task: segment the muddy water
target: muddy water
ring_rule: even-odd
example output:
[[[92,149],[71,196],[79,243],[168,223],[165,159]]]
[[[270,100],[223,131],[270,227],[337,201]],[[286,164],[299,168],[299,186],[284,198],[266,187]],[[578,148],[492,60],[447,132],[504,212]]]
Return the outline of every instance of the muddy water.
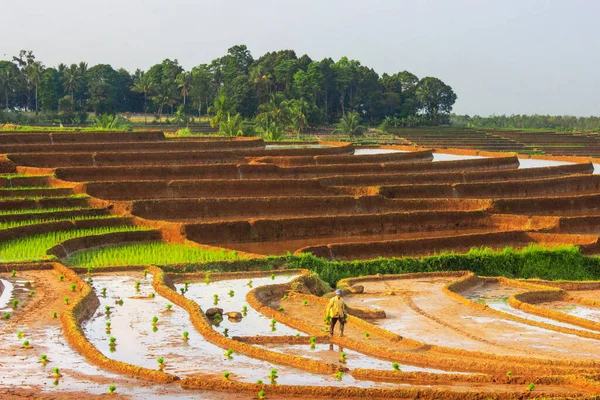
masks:
[[[225,315],[222,322],[214,328],[221,333],[228,328],[228,336],[255,336],[290,335],[303,334],[298,331],[279,323],[275,323],[275,331],[271,326],[271,320],[255,310],[246,303],[246,294],[254,288],[266,285],[287,283],[298,276],[278,275],[273,280],[269,277],[259,278],[252,278],[252,287],[248,286],[250,279],[240,279],[210,282],[209,284],[196,282],[189,285],[188,290],[185,296],[199,304],[203,311],[213,307],[223,308],[224,313],[232,311],[242,312],[243,305],[247,307],[247,312],[241,321],[230,320]],[[178,293],[185,285],[179,282],[176,286]],[[219,300],[217,305],[214,304],[214,294],[218,296]],[[231,290],[235,291],[232,297],[228,294]]]
[[[221,376],[224,371],[231,372],[230,379],[246,382],[255,382],[259,379],[269,383],[268,376],[272,368],[277,369],[279,377],[276,383],[283,384],[306,385],[338,385],[347,384],[371,386],[372,382],[356,382],[349,376],[340,381],[331,376],[308,373],[297,369],[275,365],[262,361],[235,354],[228,358],[224,355],[224,350],[208,342],[195,331],[185,310],[173,305],[171,311],[166,312],[167,301],[158,295],[154,298],[148,297],[152,291],[150,274],[145,280],[141,273],[134,275],[93,276],[95,289],[98,293],[101,304],[91,320],[83,325],[85,336],[107,357],[152,369],[158,368],[157,357],[163,357],[165,361],[164,371],[182,377],[206,374]],[[117,345],[115,351],[109,350],[109,336],[117,337]],[[105,333],[105,323],[111,320],[111,334]],[[182,331],[190,332],[187,343],[182,340]],[[155,330],[152,325],[152,316],[157,316],[159,320]],[[113,307],[110,316],[105,315],[105,305]],[[192,284],[185,296],[192,299]],[[238,334],[251,334],[252,330],[239,330]],[[124,299],[123,307],[114,303],[119,299]],[[142,282],[138,292],[135,288],[135,281]],[[100,294],[103,287],[107,288],[106,298]],[[245,299],[238,299],[237,307],[241,309],[241,305]],[[292,277],[283,277],[279,280],[284,282]],[[209,287],[214,288],[218,282],[210,283]],[[278,334],[285,334],[278,327]],[[269,328],[270,319],[265,325]],[[228,291],[229,285],[223,285]],[[229,284],[231,280],[222,283]]]
[[[475,159],[486,158],[482,156],[468,155],[457,155],[451,154],[437,153],[433,153],[433,162],[442,161],[466,160],[473,159]]]
[[[523,169],[534,168],[547,167],[565,165],[574,164],[571,162],[557,161],[553,160],[549,160],[531,159],[519,158],[520,167],[519,168]]]
[[[408,151],[404,151],[392,149],[368,148],[362,149],[359,148],[354,150],[354,155],[371,155],[382,154],[401,153],[406,152]]]
[[[332,363],[338,363],[350,369],[355,369],[360,368],[365,369],[388,370],[392,370],[392,362],[377,359],[355,351],[341,348],[330,344],[316,344],[313,350],[310,345],[291,345],[270,344],[259,347],[267,348],[272,351],[294,355],[301,354],[305,357],[310,359]],[[423,372],[444,374],[455,373],[436,369],[424,368],[408,365],[400,364],[400,370],[404,372]],[[340,355],[342,352],[346,353],[345,363],[340,363]]]
[[[595,308],[577,304],[568,302],[558,301],[556,302],[551,302],[543,303],[539,304],[539,306],[562,312],[571,315],[596,322],[600,322],[600,309]]]
[[[269,145],[265,145],[265,149],[268,150],[290,149],[308,149],[329,148],[334,146],[316,144],[302,144],[278,145],[280,144],[275,145],[271,145],[267,144]]]
[[[4,286],[4,290],[0,296],[0,316],[3,316],[5,312],[12,312],[21,310],[29,298],[30,289],[28,287],[28,281],[12,277],[6,277],[6,279],[2,279],[2,283]],[[13,309],[12,304],[13,299],[19,299],[19,304],[16,310]]]
[[[514,308],[509,305],[507,301],[509,296],[523,292],[524,289],[508,287],[497,284],[489,284],[473,290],[463,293],[464,296],[474,301],[484,304],[493,309],[525,319],[538,322],[542,322],[551,325],[577,330],[592,332],[596,332],[592,330],[586,329],[578,326],[531,314]]]

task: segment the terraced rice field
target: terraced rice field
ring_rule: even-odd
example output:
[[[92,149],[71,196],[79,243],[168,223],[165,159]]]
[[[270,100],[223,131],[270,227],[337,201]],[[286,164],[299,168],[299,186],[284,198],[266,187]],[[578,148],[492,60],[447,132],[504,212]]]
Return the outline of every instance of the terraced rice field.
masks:
[[[445,251],[465,253],[475,246],[496,249],[576,245],[586,256],[600,253],[600,179],[589,160],[537,160],[551,166],[530,166],[513,154],[446,154],[429,149],[398,146],[358,149],[347,143],[324,142],[307,145],[266,145],[261,139],[165,139],[163,132],[97,133],[0,133],[0,195],[0,332],[5,344],[0,350],[0,398],[91,398],[114,392],[115,398],[400,398],[496,399],[537,398],[592,398],[599,393],[600,283],[509,279],[505,277],[481,277],[462,271],[400,275],[363,276],[334,282],[343,292],[350,314],[343,337],[327,335],[323,314],[333,288],[308,269],[286,269],[285,255],[310,253],[325,260],[368,260],[384,257],[421,257]]]

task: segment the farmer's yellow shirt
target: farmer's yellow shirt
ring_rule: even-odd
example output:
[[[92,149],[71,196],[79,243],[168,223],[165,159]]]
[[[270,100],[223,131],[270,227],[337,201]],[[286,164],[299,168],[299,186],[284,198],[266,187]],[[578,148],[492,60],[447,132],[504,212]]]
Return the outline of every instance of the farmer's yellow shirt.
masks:
[[[335,296],[331,298],[326,308],[326,315],[330,316],[331,318],[335,318],[342,317],[346,315],[345,304],[343,298]]]

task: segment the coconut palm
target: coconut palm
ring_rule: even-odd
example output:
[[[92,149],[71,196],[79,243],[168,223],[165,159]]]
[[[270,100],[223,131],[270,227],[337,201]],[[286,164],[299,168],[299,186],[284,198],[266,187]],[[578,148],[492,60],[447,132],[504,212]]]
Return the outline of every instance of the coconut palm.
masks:
[[[155,94],[152,98],[153,102],[159,106],[158,111],[159,117],[159,121],[162,116],[164,106],[166,105],[173,104],[174,100],[174,96],[173,89],[172,85],[168,82],[162,82],[155,90]]]
[[[175,81],[179,89],[181,89],[181,94],[183,98],[183,104],[185,107],[186,99],[189,94],[192,87],[192,74],[189,72],[181,72],[177,77]]]
[[[18,84],[18,77],[11,68],[5,68],[2,70],[0,70],[0,88],[1,88],[5,98],[5,107],[7,111],[9,108],[8,101],[9,93],[15,90],[15,89]]]
[[[225,95],[220,95],[215,98],[213,106],[209,107],[208,112],[210,113],[214,113],[214,117],[210,119],[210,123],[213,128],[219,126],[221,122],[225,117],[227,115],[231,113],[232,109],[230,102]]]
[[[138,69],[135,74],[136,75],[134,79],[134,84],[131,89],[131,91],[144,94],[144,122],[146,125],[147,103],[147,97],[152,91],[154,87],[154,84],[151,79],[150,75],[149,75]]]
[[[82,81],[83,76],[77,64],[72,64],[70,67],[64,70],[64,87],[66,91],[71,93],[71,97],[74,101],[74,92],[80,88]]]
[[[348,112],[341,118],[339,123],[335,124],[336,128],[333,132],[346,134],[349,136],[353,136],[362,134],[366,129],[363,125],[360,125],[360,115],[356,112]]]
[[[35,108],[36,116],[38,113],[38,89],[41,82],[42,73],[44,68],[41,62],[37,61],[27,66],[26,68],[28,79],[31,85],[35,86]]]
[[[290,125],[292,129],[296,132],[297,136],[299,137],[302,131],[306,128],[307,124],[307,119],[303,111],[308,107],[308,103],[303,100],[290,100],[286,105],[289,111],[288,113]]]

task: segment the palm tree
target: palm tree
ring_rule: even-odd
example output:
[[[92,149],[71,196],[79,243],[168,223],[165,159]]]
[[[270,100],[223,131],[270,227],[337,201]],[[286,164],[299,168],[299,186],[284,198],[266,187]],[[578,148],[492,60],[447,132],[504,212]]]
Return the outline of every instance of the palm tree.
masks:
[[[159,105],[158,111],[159,117],[159,121],[162,117],[163,109],[165,105],[172,104],[173,100],[174,102],[173,95],[173,89],[169,82],[164,82],[157,86],[155,91],[155,95],[151,98],[155,104]]]
[[[214,113],[214,117],[210,119],[210,123],[213,128],[219,126],[221,122],[225,117],[226,114],[231,114],[232,108],[229,101],[225,95],[220,95],[215,98],[213,106],[209,107],[208,112],[210,113]]]
[[[2,70],[0,70],[0,87],[4,93],[5,99],[5,107],[7,111],[9,110],[8,99],[10,91],[11,92],[14,90],[18,83],[18,77],[11,68],[5,68]]]
[[[192,87],[192,74],[189,72],[182,72],[177,76],[176,81],[177,87],[181,89],[181,94],[183,98],[183,105],[185,106],[187,97]]]
[[[307,119],[303,111],[308,107],[308,103],[303,100],[292,100],[285,103],[289,111],[289,117],[291,128],[297,133],[298,139],[303,129],[307,126]]]
[[[74,101],[74,91],[79,89],[82,81],[82,75],[78,65],[72,64],[69,68],[64,70],[64,87],[66,91],[71,93],[71,97]]]
[[[35,108],[36,116],[38,113],[38,89],[40,84],[43,71],[45,67],[38,61],[27,66],[27,74],[29,82],[35,87]]]
[[[367,129],[362,125],[360,125],[360,115],[356,112],[348,112],[341,118],[339,123],[335,124],[336,128],[333,132],[346,134],[349,136],[359,135]]]
[[[136,72],[136,76],[134,80],[134,84],[131,88],[131,91],[144,94],[144,122],[146,125],[147,103],[147,97],[152,91],[154,87],[154,84],[151,79],[151,76],[138,69]]]

